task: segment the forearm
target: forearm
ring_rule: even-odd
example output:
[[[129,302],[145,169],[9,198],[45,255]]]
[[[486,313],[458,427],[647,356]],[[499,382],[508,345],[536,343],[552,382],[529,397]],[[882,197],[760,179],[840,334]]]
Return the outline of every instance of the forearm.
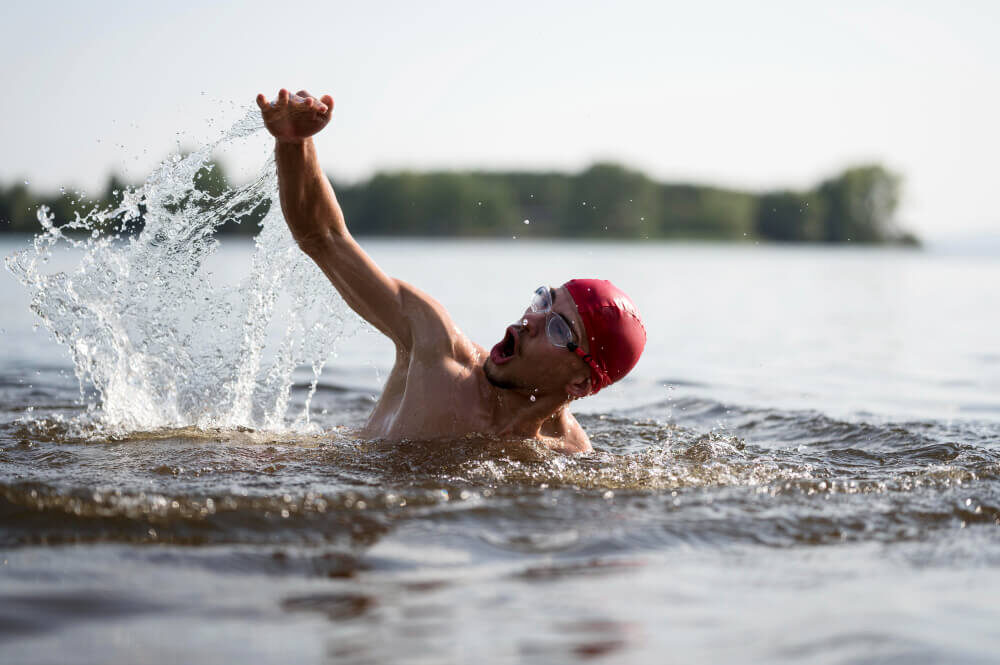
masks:
[[[275,151],[281,207],[290,231],[299,246],[324,272],[348,305],[357,313],[401,346],[408,346],[408,326],[401,315],[397,282],[386,275],[351,237],[332,187],[319,165],[316,149],[311,138],[297,142],[277,141]]]
[[[293,237],[306,253],[311,253],[315,246],[337,236],[346,236],[348,233],[341,209],[331,185],[320,167],[314,142],[310,137],[298,142],[276,141],[275,153],[281,208]]]

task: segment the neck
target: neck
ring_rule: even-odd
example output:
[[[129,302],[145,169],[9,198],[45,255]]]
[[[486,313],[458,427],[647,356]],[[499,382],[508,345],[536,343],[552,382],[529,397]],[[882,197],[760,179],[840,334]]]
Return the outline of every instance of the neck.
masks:
[[[560,416],[569,403],[565,394],[544,394],[528,389],[506,389],[495,387],[487,382],[488,394],[487,398],[492,406],[492,421],[500,435],[511,435],[529,438],[537,438],[544,423],[551,418]]]

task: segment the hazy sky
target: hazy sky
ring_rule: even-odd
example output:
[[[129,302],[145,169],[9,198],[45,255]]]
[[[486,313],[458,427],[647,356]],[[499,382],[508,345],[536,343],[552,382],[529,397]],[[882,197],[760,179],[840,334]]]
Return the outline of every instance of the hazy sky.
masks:
[[[1000,2],[542,2],[304,3],[286,1],[229,3],[4,3],[0,13],[0,86],[6,98],[0,130],[0,183],[23,178],[43,188],[101,186],[112,170],[138,180],[180,143],[187,147],[216,136],[261,91],[271,95],[282,86],[335,96],[335,119],[318,141],[324,165],[335,178],[359,179],[381,168],[514,167],[576,170],[599,158],[617,160],[662,180],[700,181],[750,188],[807,186],[849,164],[877,159],[906,176],[902,222],[925,237],[999,229],[1000,217],[994,204],[996,163],[1000,150]],[[237,177],[259,166],[267,145],[259,142],[227,157]]]

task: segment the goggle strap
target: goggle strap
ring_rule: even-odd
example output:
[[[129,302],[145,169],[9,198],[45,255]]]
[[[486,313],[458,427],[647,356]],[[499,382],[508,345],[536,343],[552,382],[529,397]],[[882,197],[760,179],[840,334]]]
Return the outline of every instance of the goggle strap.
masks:
[[[595,392],[606,385],[610,383],[608,376],[598,365],[591,355],[584,352],[579,346],[572,342],[569,342],[566,348],[580,357],[587,363],[591,370],[596,385],[592,385],[591,392]]]

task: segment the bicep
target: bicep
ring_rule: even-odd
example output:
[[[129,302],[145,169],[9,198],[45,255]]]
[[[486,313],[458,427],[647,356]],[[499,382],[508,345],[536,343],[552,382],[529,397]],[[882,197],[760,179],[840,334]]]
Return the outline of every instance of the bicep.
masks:
[[[403,299],[399,282],[386,274],[349,234],[319,233],[298,240],[299,247],[318,265],[350,307],[358,314],[401,347],[407,348],[412,338],[407,319],[403,313]]]
[[[338,235],[318,242],[300,241],[300,246],[321,268],[351,308],[394,342],[398,348],[409,351],[430,349],[446,352],[444,345],[449,345],[455,328],[446,311],[437,301],[413,286],[386,274],[352,237]]]

